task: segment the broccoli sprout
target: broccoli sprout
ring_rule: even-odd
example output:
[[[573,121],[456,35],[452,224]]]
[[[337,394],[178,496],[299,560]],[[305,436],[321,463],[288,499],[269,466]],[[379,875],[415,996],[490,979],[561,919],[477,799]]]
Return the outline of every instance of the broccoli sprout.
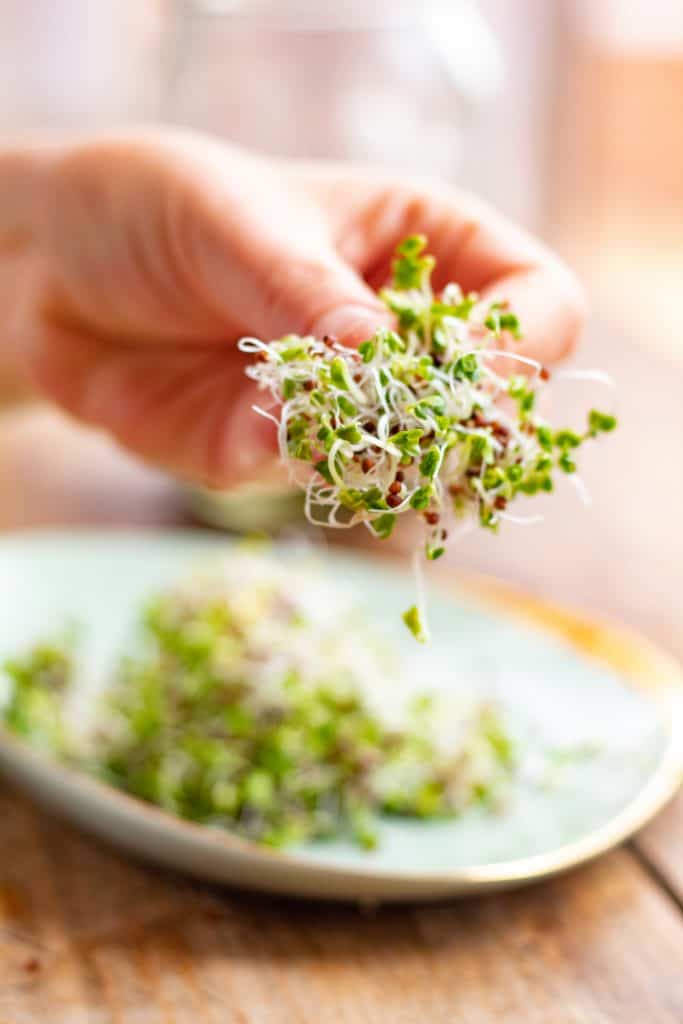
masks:
[[[337,594],[330,595],[313,576],[254,554],[243,554],[152,599],[142,611],[139,640],[120,662],[99,700],[90,726],[80,735],[74,730],[67,700],[76,690],[76,659],[66,643],[41,644],[4,664],[11,691],[0,717],[11,731],[123,791],[190,821],[227,829],[249,839],[276,847],[309,840],[346,838],[369,850],[380,842],[382,815],[434,818],[454,817],[473,804],[496,807],[503,801],[516,769],[515,750],[498,711],[488,701],[465,699],[451,720],[446,744],[443,740],[444,709],[435,696],[400,700],[400,664],[363,625],[359,613]],[[421,630],[418,611],[411,610],[411,629]]]
[[[310,523],[341,529],[362,523],[381,540],[391,535],[397,517],[412,512],[424,521],[426,558],[433,560],[445,550],[450,521],[468,518],[495,532],[503,520],[524,521],[505,512],[512,500],[553,490],[555,472],[576,474],[575,448],[616,426],[615,416],[592,409],[583,432],[553,429],[538,413],[538,395],[551,373],[537,361],[501,347],[501,339],[522,337],[522,326],[504,301],[488,303],[450,283],[436,296],[429,281],[435,260],[425,253],[426,238],[414,235],[398,246],[391,285],[379,294],[396,319],[396,330],[380,329],[355,350],[339,344],[334,338],[289,337],[267,343],[251,337],[240,340],[240,349],[259,358],[245,370],[280,406],[276,421],[280,452],[296,482],[306,491],[305,510]],[[517,361],[524,374],[500,375],[500,360]],[[580,376],[610,382],[598,371],[565,371],[564,376]],[[403,616],[414,635],[412,615]]]

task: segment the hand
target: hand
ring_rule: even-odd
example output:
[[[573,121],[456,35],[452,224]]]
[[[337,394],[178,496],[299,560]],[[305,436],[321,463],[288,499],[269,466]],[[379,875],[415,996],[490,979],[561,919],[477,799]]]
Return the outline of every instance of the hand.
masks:
[[[520,351],[549,363],[566,354],[575,342],[583,314],[582,296],[572,276],[545,248],[478,200],[441,185],[343,165],[304,165],[263,159],[204,137],[168,132],[97,141],[41,155],[35,193],[11,331],[25,367],[43,392],[81,420],[107,429],[125,446],[181,476],[213,486],[226,486],[253,476],[276,451],[273,427],[250,411],[255,396],[234,343],[245,333],[269,340],[287,333],[333,334],[346,343],[356,343],[388,320],[372,290],[387,281],[394,245],[408,234],[423,231],[438,262],[436,286],[455,279],[463,287],[510,300],[526,332]]]

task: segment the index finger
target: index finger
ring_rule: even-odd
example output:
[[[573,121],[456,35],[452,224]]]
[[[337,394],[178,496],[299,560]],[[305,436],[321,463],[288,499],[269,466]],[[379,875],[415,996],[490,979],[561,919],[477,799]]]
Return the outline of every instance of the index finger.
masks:
[[[582,290],[575,276],[546,246],[489,205],[473,196],[438,183],[409,181],[359,169],[349,171],[324,165],[305,169],[326,205],[338,250],[374,289],[388,282],[395,245],[408,235],[422,233],[428,237],[428,249],[438,260],[433,281],[439,290],[449,281],[456,281],[465,291],[476,290],[486,299],[507,300],[521,321],[523,337],[514,350],[543,362],[553,362],[569,354],[575,346],[586,314]]]

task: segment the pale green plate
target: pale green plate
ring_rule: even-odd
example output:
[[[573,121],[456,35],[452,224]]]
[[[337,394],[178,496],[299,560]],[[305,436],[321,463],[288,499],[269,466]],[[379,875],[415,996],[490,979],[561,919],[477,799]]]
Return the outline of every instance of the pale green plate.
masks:
[[[400,624],[400,612],[415,600],[411,574],[365,557],[333,552],[321,556],[321,568],[332,589],[341,577],[403,655],[420,687],[463,687],[496,696],[525,747],[522,772],[508,806],[499,814],[472,811],[449,823],[386,822],[382,825],[380,848],[371,854],[342,843],[312,845],[282,853],[263,849],[217,829],[189,824],[52,763],[0,731],[0,766],[48,808],[139,856],[215,881],[301,895],[378,900],[428,898],[517,884],[556,873],[593,857],[633,833],[661,807],[677,788],[683,763],[683,681],[675,663],[633,634],[545,606],[490,582],[470,581],[430,595],[433,646],[420,649]],[[157,588],[171,582],[195,564],[224,554],[231,543],[220,537],[195,533],[78,532],[28,533],[0,539],[0,658],[75,621],[85,626],[84,652],[93,689],[124,643],[141,602]],[[292,558],[290,549],[278,547],[277,558]],[[560,748],[566,756],[547,756]]]

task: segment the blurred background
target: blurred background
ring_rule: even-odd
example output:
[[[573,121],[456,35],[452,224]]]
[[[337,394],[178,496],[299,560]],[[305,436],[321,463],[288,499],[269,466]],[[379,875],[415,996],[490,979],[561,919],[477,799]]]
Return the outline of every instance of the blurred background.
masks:
[[[672,0],[345,0],[0,0],[0,140],[103,128],[116,122],[154,119],[196,127],[268,152],[296,156],[369,160],[438,175],[475,190],[548,240],[579,271],[589,294],[593,315],[580,363],[608,368],[618,382],[621,431],[587,459],[586,479],[595,500],[586,512],[571,492],[548,503],[546,524],[537,529],[475,539],[449,557],[457,563],[507,576],[543,593],[631,620],[683,654],[683,619],[678,594],[683,547],[678,520],[683,492],[679,474],[683,354],[683,3]],[[0,525],[89,518],[171,520],[178,514],[168,482],[131,464],[99,438],[71,437],[75,429],[48,412],[6,416],[0,435],[0,479],[5,479]],[[559,416],[605,399],[567,387],[556,399]],[[88,459],[97,461],[100,478],[82,472]]]
[[[0,0],[0,131],[6,136],[100,127],[120,120],[158,118],[211,131],[263,150],[287,155],[362,159],[433,172],[475,189],[556,244],[581,272],[602,315],[675,357],[682,353],[683,304],[659,301],[680,283],[683,210],[683,4],[675,0],[364,0],[95,0]]]

